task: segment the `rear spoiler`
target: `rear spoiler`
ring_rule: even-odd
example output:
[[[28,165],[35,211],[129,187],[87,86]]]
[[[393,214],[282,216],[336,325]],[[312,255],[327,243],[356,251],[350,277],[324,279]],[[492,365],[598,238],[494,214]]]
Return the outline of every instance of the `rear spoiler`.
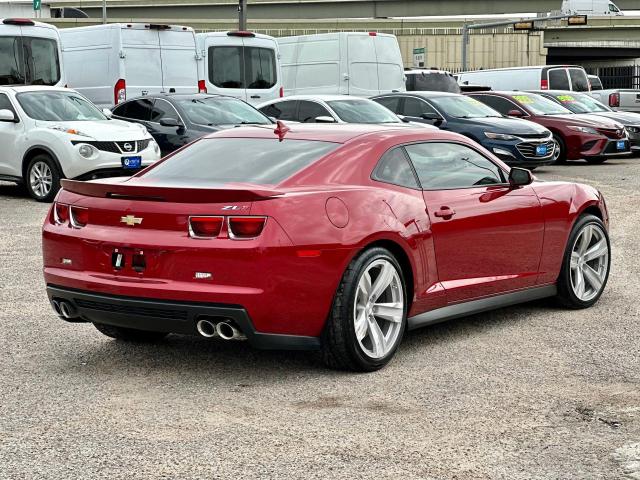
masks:
[[[155,186],[135,184],[87,182],[64,179],[61,182],[63,190],[90,197],[122,199],[145,201],[174,202],[181,203],[207,203],[251,201],[262,200],[282,195],[284,192],[248,185],[226,186],[222,188],[166,186]]]

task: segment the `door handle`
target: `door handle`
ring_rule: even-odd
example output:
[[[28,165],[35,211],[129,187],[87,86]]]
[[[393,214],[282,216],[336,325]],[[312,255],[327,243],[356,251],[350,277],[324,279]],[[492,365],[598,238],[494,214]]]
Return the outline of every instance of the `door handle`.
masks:
[[[250,98],[254,99],[258,99],[262,97],[258,95],[252,95]]]
[[[453,217],[456,213],[454,210],[449,207],[445,206],[442,206],[439,211],[434,212],[434,216],[440,218],[447,220]]]

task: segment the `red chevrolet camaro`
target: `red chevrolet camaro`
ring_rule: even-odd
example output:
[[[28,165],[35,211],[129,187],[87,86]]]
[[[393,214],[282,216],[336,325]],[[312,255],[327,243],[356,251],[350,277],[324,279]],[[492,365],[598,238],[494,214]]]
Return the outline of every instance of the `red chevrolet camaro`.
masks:
[[[610,267],[609,217],[603,196],[594,188],[580,184],[536,181],[527,170],[508,167],[473,141],[457,134],[434,130],[352,125],[280,125],[225,130],[201,139],[132,177],[88,182],[65,181],[43,228],[44,273],[49,298],[57,314],[69,322],[90,322],[106,336],[132,341],[159,340],[170,332],[249,341],[254,347],[277,349],[321,349],[327,365],[366,372],[380,368],[392,358],[406,330],[507,305],[555,295],[567,308],[588,308],[598,300],[606,284]]]

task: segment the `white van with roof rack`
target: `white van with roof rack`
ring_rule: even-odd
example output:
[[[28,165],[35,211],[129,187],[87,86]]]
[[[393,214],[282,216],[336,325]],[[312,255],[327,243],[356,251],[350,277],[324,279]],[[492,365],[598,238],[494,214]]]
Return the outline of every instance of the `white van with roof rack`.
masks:
[[[63,52],[63,58],[69,87],[74,88],[100,107],[110,107],[130,98],[156,93],[198,93],[198,63],[201,58],[197,50],[195,33],[192,27],[171,25],[135,23],[125,24],[112,24],[64,29],[60,30]]]
[[[200,33],[196,35],[199,50],[204,60],[200,63],[199,76],[199,84],[201,93],[219,94],[233,96],[253,104],[258,104],[284,96],[278,45],[275,38],[269,36],[246,31]]]
[[[0,20],[0,86],[19,85],[65,86],[65,79],[59,33],[55,26],[20,18],[6,18]]]
[[[472,84],[488,86],[497,91],[504,90],[561,90],[583,92],[590,92],[590,83],[586,72],[582,66],[538,66],[503,68],[463,72],[456,74],[458,83],[462,85]]]
[[[394,35],[374,32],[341,32],[277,38],[281,54],[285,95],[309,94],[350,95],[366,97],[380,94],[406,91],[403,60],[397,39]]]

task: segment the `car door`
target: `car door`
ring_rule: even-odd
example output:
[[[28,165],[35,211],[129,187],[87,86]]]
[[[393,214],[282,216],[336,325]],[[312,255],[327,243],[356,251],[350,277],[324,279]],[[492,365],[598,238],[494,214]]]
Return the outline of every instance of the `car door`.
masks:
[[[437,267],[439,279],[447,294],[447,303],[455,303],[535,286],[538,273],[544,234],[544,221],[539,200],[531,186],[513,188],[508,184],[506,174],[498,165],[475,149],[465,144],[452,142],[427,142],[409,145],[405,147],[419,178],[434,238]]]
[[[21,177],[22,152],[18,150],[18,138],[24,130],[24,122],[17,123],[15,122],[0,122],[0,144],[2,147],[0,150],[0,175],[4,175],[14,177]],[[18,119],[17,113],[8,96],[4,93],[0,93],[0,110],[11,110]]]
[[[436,109],[426,101],[415,97],[404,97],[401,108],[402,115],[408,120],[413,122],[424,123],[431,125],[443,126],[444,119]]]
[[[319,117],[324,117],[333,118],[337,121],[331,113],[323,106],[317,102],[304,100],[298,102],[298,112],[296,116],[297,121],[303,123],[316,123],[316,119]]]
[[[170,102],[161,98],[156,98],[154,101],[148,129],[160,147],[162,156],[166,155],[181,147],[190,141],[186,125],[183,119]],[[161,122],[168,119],[175,120],[178,125],[162,125]]]

